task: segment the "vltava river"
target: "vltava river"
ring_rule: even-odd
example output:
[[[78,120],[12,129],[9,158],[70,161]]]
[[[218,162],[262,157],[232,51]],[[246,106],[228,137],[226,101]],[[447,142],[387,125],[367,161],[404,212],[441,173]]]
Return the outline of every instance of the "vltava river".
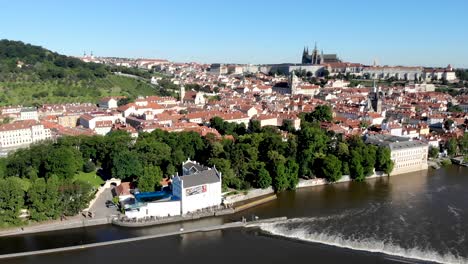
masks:
[[[419,263],[423,262],[468,263],[468,168],[452,166],[438,170],[376,179],[361,183],[346,183],[308,188],[280,194],[277,200],[226,218],[213,218],[195,222],[140,229],[126,229],[109,226],[96,227],[21,236],[0,238],[0,254],[89,243],[179,230],[182,226],[186,228],[211,224],[218,224],[245,216],[257,215],[261,218],[287,216],[287,221],[265,224],[249,229],[237,229],[189,234],[60,253],[3,260],[2,263],[93,263],[99,261],[111,263],[128,263],[132,261],[155,261],[221,263],[283,263],[291,261],[307,261],[317,263]]]

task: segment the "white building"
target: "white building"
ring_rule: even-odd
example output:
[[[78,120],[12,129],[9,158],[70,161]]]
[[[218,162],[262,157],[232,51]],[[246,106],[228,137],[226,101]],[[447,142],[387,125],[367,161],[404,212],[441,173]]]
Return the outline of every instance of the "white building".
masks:
[[[226,65],[222,64],[211,64],[210,71],[208,71],[212,74],[220,75],[227,74],[228,72],[228,67]]]
[[[25,120],[23,121],[18,121],[13,123],[0,126],[0,148],[2,149],[9,148],[13,149],[19,147],[24,147],[28,146],[33,143],[51,138],[51,133],[49,129],[44,128],[44,126],[38,122],[34,120]]]
[[[181,203],[181,213],[184,214],[205,208],[218,206],[222,204],[221,187],[221,173],[216,170],[216,168],[208,168],[189,160],[183,163],[183,175],[181,176],[176,175],[172,180],[172,192],[174,196],[180,199]]]
[[[166,200],[164,201],[152,202],[139,206],[137,210],[130,210],[126,211],[125,215],[130,218],[141,218],[147,216],[163,217],[180,215],[180,201],[176,200]]]
[[[261,127],[268,126],[279,126],[278,122],[278,118],[276,115],[262,114],[254,117],[251,119],[259,121]]]
[[[39,120],[38,116],[38,112],[36,108],[34,107],[24,107],[26,108],[22,108],[19,114],[19,120]]]
[[[414,67],[392,66],[374,66],[372,67],[367,67],[363,68],[362,74],[367,75],[372,79],[387,79],[392,77],[398,80],[418,80],[423,74],[423,67]]]
[[[94,130],[97,134],[101,135],[105,135],[111,131],[112,125],[116,123],[116,122],[120,122],[124,120],[120,114],[116,112],[114,113],[109,113],[100,112],[96,113],[86,114],[80,116],[79,122],[83,127],[88,128]]]
[[[160,105],[156,103],[152,103],[145,101],[147,100],[143,100],[141,101],[137,101],[134,103],[130,103],[122,106],[118,108],[118,112],[119,110],[125,118],[131,115],[141,116],[145,114],[150,114],[154,116],[155,115],[160,114],[165,111],[165,108]]]
[[[100,108],[109,109],[114,109],[118,107],[118,101],[124,97],[104,97],[99,100],[99,106]]]
[[[183,172],[183,176],[175,175],[172,179],[172,194],[165,191],[142,193],[131,195],[129,191],[121,191],[122,197],[121,202],[124,203],[125,215],[130,218],[157,217],[162,217],[182,215],[195,212],[202,209],[220,206],[222,202],[221,173],[214,168],[205,167],[193,161],[188,160],[182,164]],[[122,187],[118,186],[117,189],[129,189],[129,187]]]

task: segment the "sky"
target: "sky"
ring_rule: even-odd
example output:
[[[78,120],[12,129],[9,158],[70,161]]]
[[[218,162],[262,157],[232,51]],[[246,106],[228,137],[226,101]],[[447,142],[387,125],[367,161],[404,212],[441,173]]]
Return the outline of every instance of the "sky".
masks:
[[[81,56],[85,52],[100,56],[162,58],[177,62],[224,63],[246,63],[253,64],[276,63],[299,63],[304,45],[312,49],[315,43],[325,53],[336,53],[344,61],[371,64],[376,60],[379,65],[440,66],[468,67],[468,0],[337,0],[320,1],[310,0],[238,0],[234,1],[224,0],[125,0],[69,0],[65,1],[33,0],[12,1],[0,0],[0,39],[19,40],[44,47],[66,55]]]

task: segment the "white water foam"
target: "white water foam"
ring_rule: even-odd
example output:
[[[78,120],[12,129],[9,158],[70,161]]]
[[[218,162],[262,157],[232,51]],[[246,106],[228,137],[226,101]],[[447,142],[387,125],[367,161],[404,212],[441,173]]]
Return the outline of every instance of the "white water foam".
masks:
[[[462,210],[456,207],[448,205],[448,211],[454,215],[454,216],[458,218],[460,216],[460,212],[462,212]]]
[[[302,227],[291,229],[284,225],[286,223],[300,222],[307,219],[301,218],[303,219],[293,219],[276,223],[264,223],[258,225],[263,231],[273,235],[296,239],[304,241],[324,244],[348,249],[379,253],[411,259],[426,261],[444,263],[454,263],[458,264],[463,263],[468,263],[468,259],[448,253],[442,255],[434,251],[426,250],[415,248],[405,249],[390,242],[381,241],[373,239],[347,239],[337,235],[330,235],[325,233],[311,232]],[[310,218],[306,221],[314,221],[314,218]]]

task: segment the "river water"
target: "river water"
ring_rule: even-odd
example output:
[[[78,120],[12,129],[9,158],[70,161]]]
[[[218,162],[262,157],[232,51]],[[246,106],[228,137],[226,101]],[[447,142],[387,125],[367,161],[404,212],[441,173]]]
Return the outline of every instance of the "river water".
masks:
[[[280,216],[287,216],[289,220],[267,224],[262,224],[254,228],[225,230],[202,233],[196,233],[59,253],[2,260],[2,263],[93,263],[99,261],[114,263],[127,263],[134,260],[187,262],[224,263],[283,263],[287,261],[307,260],[319,263],[468,263],[468,168],[452,166],[438,170],[374,179],[361,183],[354,182],[308,188],[280,194],[277,200],[226,218],[212,218],[194,222],[139,229],[127,229],[110,226],[95,227],[21,236],[0,238],[0,254],[82,244],[166,232],[176,231],[181,227],[187,228],[219,224],[245,216],[249,218],[254,215],[264,218]]]

